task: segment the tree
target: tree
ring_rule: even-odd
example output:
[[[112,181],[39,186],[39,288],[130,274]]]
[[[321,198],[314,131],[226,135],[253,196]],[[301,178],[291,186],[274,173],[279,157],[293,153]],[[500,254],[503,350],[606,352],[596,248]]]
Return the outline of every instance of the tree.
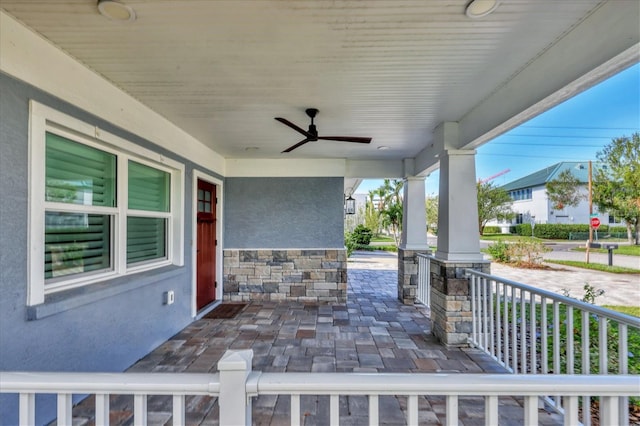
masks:
[[[437,195],[427,196],[425,202],[426,216],[427,232],[431,231],[433,233],[437,233],[438,219],[438,205],[439,199]]]
[[[504,219],[511,219],[515,215],[511,209],[511,204],[512,200],[506,191],[499,187],[493,186],[492,182],[482,182],[478,181],[477,186],[478,221],[480,235],[482,235],[484,228],[489,221],[495,219],[501,220]]]
[[[369,199],[366,204],[365,208],[364,217],[364,222],[365,226],[373,231],[375,235],[379,235],[381,226],[382,226],[381,221],[380,213],[375,207],[373,203],[374,195],[375,197],[374,191],[369,191]]]
[[[629,243],[640,244],[640,133],[636,132],[630,137],[623,136],[615,139],[601,151],[597,152],[596,157],[604,166],[597,169],[593,181],[593,201],[601,211],[607,212],[611,215],[623,219],[626,224]]]
[[[550,181],[546,184],[546,191],[549,199],[552,203],[553,209],[561,210],[566,206],[576,207],[584,197],[579,191],[580,181],[572,174],[570,170],[564,170],[559,174],[557,178]]]
[[[402,225],[402,212],[403,208],[401,192],[404,184],[403,180],[398,180],[384,179],[383,184],[378,188],[370,191],[369,196],[372,211],[367,215],[371,217],[373,223],[373,202],[375,197],[378,197],[377,206],[377,212],[382,227],[390,228],[396,242],[399,243],[399,235]]]

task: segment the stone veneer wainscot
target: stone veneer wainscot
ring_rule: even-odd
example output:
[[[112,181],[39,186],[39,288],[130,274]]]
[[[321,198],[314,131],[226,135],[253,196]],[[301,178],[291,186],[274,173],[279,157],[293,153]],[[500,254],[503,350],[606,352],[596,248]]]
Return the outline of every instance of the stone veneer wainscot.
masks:
[[[343,303],[347,301],[347,257],[344,249],[253,250],[225,249],[224,254],[224,284],[223,299],[233,301],[294,301],[318,303],[338,302]]]

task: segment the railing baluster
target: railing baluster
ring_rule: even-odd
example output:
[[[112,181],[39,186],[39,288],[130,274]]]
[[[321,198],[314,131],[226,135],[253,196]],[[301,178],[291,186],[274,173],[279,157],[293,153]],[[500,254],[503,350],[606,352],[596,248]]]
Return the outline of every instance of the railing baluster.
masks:
[[[504,305],[504,318],[503,325],[504,347],[504,366],[510,369],[509,359],[510,355],[509,346],[509,320],[508,322],[509,315],[509,304],[507,292],[507,285],[503,283]]]
[[[512,356],[511,358],[512,370],[514,374],[518,374],[518,351],[517,328],[517,320],[516,297],[516,288],[511,287],[511,335],[511,350]]]
[[[31,426],[35,425],[35,393],[20,393],[19,400],[19,420],[21,425]]]
[[[581,353],[582,359],[581,370],[581,374],[586,375],[590,374],[590,339],[589,335],[590,327],[590,314],[586,311],[582,311],[581,316]],[[591,426],[591,413],[590,409],[584,409],[584,407],[590,407],[590,396],[585,394],[582,398],[582,404],[583,408],[582,413],[582,422],[583,426]]]
[[[546,297],[542,296],[541,299],[541,324],[540,328],[541,332],[541,370],[542,374],[548,374],[549,357],[548,354],[548,329],[547,306],[547,301]]]
[[[622,413],[619,413],[619,406],[618,397],[613,397],[605,396],[600,398],[600,426],[621,426],[620,419]],[[624,413],[627,420],[629,416]]]
[[[172,408],[173,414],[173,426],[181,426],[185,425],[185,395],[174,395],[173,398]]]
[[[530,293],[529,313],[530,319],[529,325],[530,339],[529,352],[530,350],[530,374],[537,374],[537,348],[536,350],[538,336],[537,335],[537,319],[535,293]]]
[[[526,374],[528,370],[527,367],[527,331],[526,308],[526,297],[525,292],[522,288],[520,291],[520,354],[520,364],[521,366],[520,371],[522,374]]]
[[[485,425],[499,425],[498,408],[498,396],[485,396]]]
[[[100,393],[95,395],[95,424],[102,426],[108,426],[110,421],[109,413],[110,409],[109,394]],[[176,425],[175,420],[174,421],[173,425]]]
[[[579,424],[578,413],[578,397],[574,396],[569,396],[564,398],[564,426],[574,426]]]
[[[482,315],[481,320],[483,336],[483,344],[486,351],[492,352],[491,348],[489,345],[489,335],[490,331],[488,322],[491,316],[488,310],[488,301],[487,282],[487,278],[482,278],[481,284],[482,284],[481,292],[482,298]]]
[[[407,425],[418,425],[418,395],[409,395],[407,399]]]
[[[487,312],[487,316],[489,320],[489,332],[490,346],[491,350],[490,354],[495,357],[497,354],[495,343],[495,328],[494,317],[493,313],[495,308],[494,307],[493,284],[493,280],[487,280],[485,296],[488,298],[489,307],[489,311]]]
[[[73,423],[72,406],[72,394],[66,393],[59,393],[57,396],[57,423],[60,425],[70,425]]]
[[[560,357],[560,315],[559,302],[555,300],[553,302],[553,374],[562,374],[561,368]],[[560,397],[561,396],[557,395],[553,398],[554,406],[559,408],[563,405]]]
[[[446,395],[446,426],[458,426],[458,395]]]
[[[495,311],[496,327],[495,331],[496,337],[496,346],[497,352],[496,354],[498,362],[504,362],[504,352],[502,347],[501,330],[502,325],[501,321],[501,317],[503,308],[502,301],[501,303],[502,298],[500,292],[500,283],[497,281],[493,281],[494,286],[494,292],[496,300],[496,307]]]
[[[566,370],[567,374],[574,374],[575,357],[574,352],[574,332],[573,311],[573,307],[567,305],[566,312],[566,327],[565,331],[566,341]]]
[[[600,316],[598,317],[599,325],[599,331],[598,335],[599,339],[599,374],[608,374],[608,323],[608,319]]]
[[[339,425],[340,412],[339,411],[339,395],[337,394],[333,394],[331,395],[330,396],[330,425],[335,426]]]
[[[147,426],[147,394],[134,394],[134,426]]]
[[[628,374],[628,329],[626,324],[618,323],[618,330],[619,337],[618,346],[618,352],[619,374]],[[627,426],[629,423],[629,419],[627,414],[628,406],[628,397],[618,397],[619,405],[620,426]]]
[[[301,422],[301,417],[300,413],[301,409],[300,404],[300,394],[292,394],[290,398],[291,399],[290,408],[290,414],[291,426],[300,426]]]
[[[526,396],[524,399],[524,426],[538,426],[538,397],[534,396]]]
[[[472,310],[471,314],[472,320],[472,342],[476,347],[481,346],[478,337],[478,317],[477,288],[476,288],[478,278],[472,275],[470,284],[471,288],[471,300]]]
[[[369,426],[378,426],[379,422],[379,400],[377,394],[369,395]]]

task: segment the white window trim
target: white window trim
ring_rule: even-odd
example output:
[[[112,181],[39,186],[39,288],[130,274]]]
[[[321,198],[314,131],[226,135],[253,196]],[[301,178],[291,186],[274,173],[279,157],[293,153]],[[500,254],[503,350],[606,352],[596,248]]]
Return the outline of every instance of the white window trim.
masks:
[[[31,100],[30,105],[29,140],[29,173],[28,280],[27,305],[31,306],[44,303],[45,295],[56,292],[142,271],[170,265],[184,266],[184,183],[185,165],[142,147],[106,131],[39,103]],[[44,270],[44,214],[47,208],[65,211],[94,211],[93,206],[76,206],[60,203],[45,203],[45,148],[47,131],[51,131],[76,141],[118,155],[117,189],[119,202],[117,208],[95,208],[96,212],[113,215],[114,219],[112,271],[61,280],[54,285],[45,287]],[[130,267],[126,265],[126,220],[127,214],[148,215],[148,213],[127,209],[127,160],[133,160],[170,173],[171,177],[171,213],[165,216],[171,218],[167,231],[167,258],[154,262],[147,262]],[[159,216],[154,212],[153,217]]]

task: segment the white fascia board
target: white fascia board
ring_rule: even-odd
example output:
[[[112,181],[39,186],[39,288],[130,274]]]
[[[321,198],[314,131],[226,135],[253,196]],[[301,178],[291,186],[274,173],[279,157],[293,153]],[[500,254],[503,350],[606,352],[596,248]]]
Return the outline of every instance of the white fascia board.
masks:
[[[402,160],[348,160],[346,164],[346,172],[345,177],[367,179],[382,179],[387,178],[391,179],[396,178],[396,179],[404,177],[404,165]]]
[[[226,159],[226,177],[344,177],[346,167],[344,159]]]
[[[0,70],[78,107],[117,126],[152,142],[214,172],[224,175],[225,167],[225,159],[196,139],[169,121],[76,60],[45,39],[0,10]]]
[[[537,57],[505,84],[460,119],[460,148],[470,147],[474,148],[517,126],[640,61],[640,28],[637,23],[640,12],[640,1],[616,1],[605,3],[575,27],[556,43]]]

